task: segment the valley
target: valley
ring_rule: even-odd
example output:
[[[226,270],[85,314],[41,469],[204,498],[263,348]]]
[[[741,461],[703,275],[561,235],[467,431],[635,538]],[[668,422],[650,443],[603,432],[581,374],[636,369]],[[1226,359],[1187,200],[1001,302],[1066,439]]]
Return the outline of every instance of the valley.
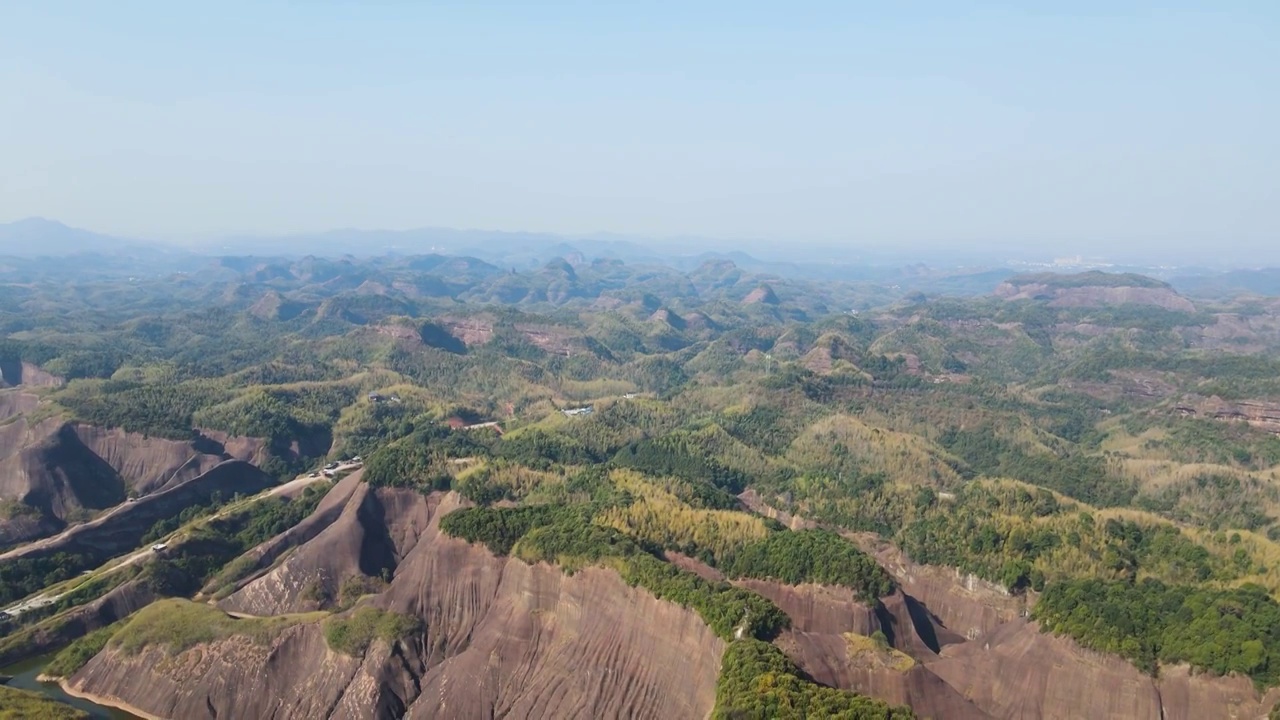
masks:
[[[1280,304],[1254,296],[1189,297],[1161,279],[1117,273],[991,277],[988,293],[958,296],[756,273],[719,258],[688,269],[576,257],[509,271],[475,258],[424,255],[366,259],[216,258],[202,271],[149,279],[0,277],[0,580],[0,667],[51,654],[44,679],[141,717],[408,718],[532,717],[773,718],[1268,718],[1280,696]]]

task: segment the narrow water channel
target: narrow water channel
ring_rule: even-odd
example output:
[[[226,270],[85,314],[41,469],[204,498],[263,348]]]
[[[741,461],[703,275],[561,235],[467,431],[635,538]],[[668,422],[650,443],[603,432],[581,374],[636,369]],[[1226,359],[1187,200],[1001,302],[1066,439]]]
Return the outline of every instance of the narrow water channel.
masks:
[[[93,720],[139,720],[135,715],[116,709],[103,706],[67,695],[57,683],[40,683],[36,679],[53,657],[53,653],[35,658],[4,668],[0,668],[0,675],[13,677],[6,685],[13,688],[34,691],[88,713]]]

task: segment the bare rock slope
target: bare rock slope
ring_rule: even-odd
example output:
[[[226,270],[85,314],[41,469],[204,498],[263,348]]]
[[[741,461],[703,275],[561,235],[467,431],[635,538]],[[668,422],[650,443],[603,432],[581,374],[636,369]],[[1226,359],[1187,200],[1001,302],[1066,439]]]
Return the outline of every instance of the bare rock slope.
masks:
[[[1196,308],[1192,302],[1179,294],[1169,285],[1143,276],[1091,272],[1071,275],[1059,275],[1051,273],[1017,276],[1011,278],[996,288],[995,295],[1008,300],[1046,300],[1051,307],[1097,307],[1105,305],[1147,305],[1180,312],[1194,312]]]
[[[0,360],[0,387],[15,387],[20,386],[33,387],[51,387],[60,385],[64,382],[62,378],[49,373],[29,362]]]
[[[9,390],[0,394],[16,412],[0,428],[0,499],[23,511],[7,518],[0,514],[0,547],[44,537],[124,502],[127,496],[143,496],[177,487],[201,476],[227,460],[260,461],[264,449],[260,441],[249,438],[231,438],[215,433],[200,434],[188,441],[168,440],[51,418],[31,425],[27,415],[35,403],[19,391]]]
[[[121,701],[155,716],[176,718],[254,717],[293,718],[563,718],[568,717],[703,718],[711,711],[723,645],[695,613],[628,586],[612,570],[588,569],[569,576],[548,565],[528,565],[439,534],[437,518],[458,505],[456,497],[354,486],[334,489],[345,494],[340,512],[321,506],[311,539],[294,548],[286,561],[253,578],[223,605],[249,615],[309,609],[300,590],[323,576],[386,568],[392,582],[372,601],[385,609],[420,617],[426,629],[393,648],[379,640],[359,659],[329,649],[319,621],[302,622],[263,644],[233,636],[169,657],[158,647],[130,656],[108,648],[69,681],[75,690]]]
[[[1261,696],[1247,679],[1189,675],[1185,668],[1169,668],[1158,680],[1146,675],[1121,658],[1083,649],[1069,639],[1043,634],[1034,623],[1018,619],[971,643],[945,648],[940,659],[926,665],[935,673],[996,718],[1095,718],[1101,720],[1195,720],[1205,718],[1266,718],[1269,709],[1280,699],[1280,689]]]
[[[287,617],[290,626],[258,640],[233,632],[175,654],[154,646],[130,655],[110,645],[68,681],[73,690],[128,704],[151,716],[186,719],[240,717],[289,718],[706,718],[713,708],[723,644],[693,612],[627,585],[612,569],[590,568],[568,575],[546,564],[529,565],[439,533],[439,519],[462,504],[457,495],[370,488],[356,474],[336,485],[310,518],[250,552],[256,566],[219,605],[234,615]],[[950,570],[915,565],[895,548],[855,535],[897,577],[901,590],[870,604],[843,588],[746,580],[737,583],[770,598],[792,618],[792,627],[774,641],[814,681],[912,707],[920,718],[975,720],[1090,718],[1181,720],[1213,717],[1262,718],[1280,696],[1279,690],[1261,696],[1246,679],[1193,675],[1184,668],[1166,668],[1157,680],[1118,658],[1085,650],[1069,639],[1045,634],[1025,618],[1026,602]],[[379,639],[356,657],[338,652],[326,641],[324,613],[307,615],[353,581],[368,594],[359,605],[413,616],[422,626],[393,645]],[[717,573],[692,558],[673,555],[673,561],[708,578]]]
[[[1185,667],[1162,668],[1158,679],[1146,674],[1122,658],[1085,649],[1069,638],[1046,634],[1025,617],[1030,609],[1027,598],[1012,596],[999,587],[953,569],[916,564],[899,549],[868,534],[848,534],[894,576],[901,589],[872,609],[841,588],[791,587],[754,581],[742,584],[771,598],[792,617],[793,627],[776,642],[795,662],[818,682],[855,691],[893,703],[910,705],[921,718],[994,718],[1002,720],[1191,720],[1199,718],[1263,719],[1280,700],[1280,687],[1260,694],[1247,678],[1193,674]],[[911,660],[894,669],[881,662],[870,662],[848,642],[848,634],[864,635],[880,630]],[[755,494],[745,496],[754,507],[796,527],[808,522],[775,510]]]
[[[236,494],[247,495],[255,494],[275,484],[275,479],[245,461],[231,460],[220,463],[205,473],[189,481],[144,497],[135,502],[123,504],[90,521],[75,525],[54,536],[24,545],[0,555],[0,560],[46,557],[61,553],[85,555],[100,563],[119,554],[136,549],[146,533],[157,521],[174,517],[189,506],[206,504],[216,493],[228,499]]]

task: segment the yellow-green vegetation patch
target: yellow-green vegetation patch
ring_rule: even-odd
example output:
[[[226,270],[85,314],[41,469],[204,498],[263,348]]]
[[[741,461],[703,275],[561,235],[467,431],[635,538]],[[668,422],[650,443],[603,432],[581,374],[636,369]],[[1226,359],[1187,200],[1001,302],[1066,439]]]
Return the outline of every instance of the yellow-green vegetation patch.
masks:
[[[691,433],[692,440],[701,447],[707,455],[715,458],[725,467],[752,477],[774,476],[786,469],[784,461],[766,455],[762,451],[743,442],[732,436],[719,424],[711,423]]]
[[[1267,470],[1280,466],[1280,437],[1245,423],[1227,423],[1207,418],[1180,418],[1176,422],[1166,418],[1129,418],[1125,431],[1139,431],[1135,439],[1142,439],[1141,446],[1131,449],[1136,456],[1171,460],[1184,464],[1206,463],[1237,467],[1247,470]],[[1141,427],[1149,422],[1152,428]]]
[[[909,485],[926,484],[937,486],[950,486],[959,483],[960,477],[954,468],[960,464],[957,459],[918,436],[869,425],[853,416],[834,415],[813,424],[794,441],[787,453],[787,458],[796,466],[808,472],[829,473],[834,468],[838,476],[840,472],[881,473],[891,482]]]
[[[1252,565],[1252,574],[1245,573],[1231,582],[1236,585],[1254,583],[1265,587],[1274,596],[1280,599],[1280,543],[1256,533],[1247,531],[1219,531],[1211,533],[1206,530],[1187,528],[1186,532],[1208,547],[1213,553],[1221,555],[1230,554],[1233,560],[1239,556],[1243,564],[1245,554]]]
[[[411,616],[386,611],[372,607],[366,606],[357,609],[349,615],[329,617],[324,624],[324,636],[329,647],[335,651],[354,657],[360,657],[377,638],[391,644],[403,640],[422,630],[421,620]]]
[[[724,720],[743,718],[779,720],[799,720],[837,717],[852,720],[911,720],[916,717],[909,708],[893,706],[856,693],[823,686],[804,679],[803,674],[779,649],[768,643],[744,638],[730,643],[723,656],[713,718]]]
[[[882,632],[877,631],[871,637],[854,633],[844,633],[850,660],[856,665],[888,668],[902,672],[908,671],[916,665],[915,660],[910,656],[888,645],[887,640]]]
[[[692,554],[708,551],[714,558],[725,557],[738,548],[765,538],[769,531],[762,518],[733,510],[695,507],[680,496],[688,484],[671,478],[655,480],[627,470],[617,470],[610,476],[619,488],[631,494],[634,499],[629,505],[607,508],[596,518],[598,522],[660,547],[673,548]]]
[[[377,594],[387,589],[387,582],[383,579],[358,574],[346,578],[339,587],[337,601],[338,605],[337,610],[342,611],[355,606],[358,601],[364,597]]]
[[[23,503],[10,499],[0,498],[0,520],[10,520],[22,517],[39,517],[39,510]]]
[[[585,401],[628,393],[639,390],[634,383],[623,380],[602,379],[583,381],[568,379],[560,380],[559,387],[560,393],[568,399],[576,401]]]
[[[1171,583],[1234,583],[1265,576],[1272,571],[1261,562],[1263,549],[1256,536],[1232,541],[1232,533],[1224,533],[1222,544],[1201,540],[1196,530],[1180,528],[1149,513],[1125,509],[1099,509],[1064,499],[1048,490],[1010,481],[978,480],[964,485],[945,498],[928,488],[890,488],[841,501],[821,497],[807,500],[797,508],[801,513],[853,529],[876,531],[890,538],[918,563],[955,567],[1003,585],[1012,591],[1040,590],[1053,581],[1081,577],[1097,577],[1132,580],[1151,576]]]
[[[712,583],[663,561],[645,551],[633,540],[614,528],[595,524],[591,519],[588,506],[530,506],[518,508],[469,508],[453,512],[441,519],[441,531],[474,542],[482,542],[496,554],[508,554],[530,563],[542,561],[557,565],[566,572],[589,566],[611,567],[630,585],[643,587],[655,596],[695,610],[719,637],[728,640],[739,634],[757,637],[773,637],[789,624],[789,618],[771,602],[759,595],[723,582]]]
[[[166,599],[153,603],[137,613],[109,640],[109,646],[118,649],[126,655],[133,655],[148,647],[163,646],[171,653],[180,653],[192,647],[235,636],[247,637],[260,644],[269,643],[287,628],[301,623],[312,622],[324,617],[326,613],[310,613],[258,618],[237,619],[210,605],[179,599]]]
[[[0,720],[89,720],[90,716],[84,712],[34,692],[0,686]]]
[[[566,476],[564,470],[542,471],[499,459],[493,460],[483,460],[472,458],[451,460],[454,473],[453,488],[465,497],[477,503],[485,504],[503,500],[527,500],[533,502],[564,502],[568,499],[565,492]]]

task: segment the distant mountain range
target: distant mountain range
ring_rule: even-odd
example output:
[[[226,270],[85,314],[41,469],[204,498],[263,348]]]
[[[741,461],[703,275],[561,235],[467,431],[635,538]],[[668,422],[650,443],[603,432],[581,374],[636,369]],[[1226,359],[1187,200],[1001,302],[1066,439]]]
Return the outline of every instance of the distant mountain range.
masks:
[[[0,225],[0,255],[23,257],[57,256],[81,253],[100,253],[119,254],[124,251],[146,248],[158,251],[165,248],[160,245],[105,235],[82,229],[70,227],[59,222],[42,218],[29,218]]]
[[[283,259],[441,255],[474,258],[508,271],[534,271],[561,257],[574,265],[602,260],[623,262],[631,266],[662,266],[688,273],[710,262],[728,261],[745,271],[803,280],[861,282],[954,294],[987,293],[1014,271],[999,267],[939,267],[869,262],[846,253],[832,254],[833,259],[813,260],[817,251],[798,253],[794,259],[764,259],[740,250],[704,250],[716,241],[690,239],[690,244],[678,247],[665,240],[647,244],[634,239],[611,236],[571,238],[541,233],[426,228],[400,231],[347,229],[270,237],[232,237],[186,247],[99,234],[38,217],[0,225],[0,258],[14,258],[26,266],[51,258],[62,258],[57,267],[45,267],[50,272],[68,268],[66,257],[90,255],[95,259],[86,269],[97,275],[125,272],[129,275],[179,271],[198,272],[207,266],[209,257],[246,257]]]
[[[534,270],[559,257],[574,264],[602,260],[620,261],[630,265],[663,266],[687,272],[713,261],[727,260],[746,271],[814,281],[864,282],[940,294],[967,295],[988,293],[1016,272],[997,261],[982,265],[961,264],[948,255],[931,257],[931,264],[895,262],[890,256],[811,247],[766,251],[767,259],[741,250],[726,250],[724,242],[700,238],[649,241],[607,234],[569,237],[546,233],[424,228],[405,230],[371,230],[347,229],[273,236],[235,236],[185,246],[102,234],[42,218],[30,218],[0,225],[0,261],[7,257],[25,265],[42,259],[89,255],[96,258],[90,268],[98,274],[200,271],[211,257],[247,256],[280,259],[437,255],[474,258],[511,271]],[[1225,271],[1195,268],[1175,274],[1166,269],[1135,267],[1124,269],[1164,278],[1183,294],[1202,297],[1223,297],[1241,294],[1280,295],[1280,269],[1241,269]]]

